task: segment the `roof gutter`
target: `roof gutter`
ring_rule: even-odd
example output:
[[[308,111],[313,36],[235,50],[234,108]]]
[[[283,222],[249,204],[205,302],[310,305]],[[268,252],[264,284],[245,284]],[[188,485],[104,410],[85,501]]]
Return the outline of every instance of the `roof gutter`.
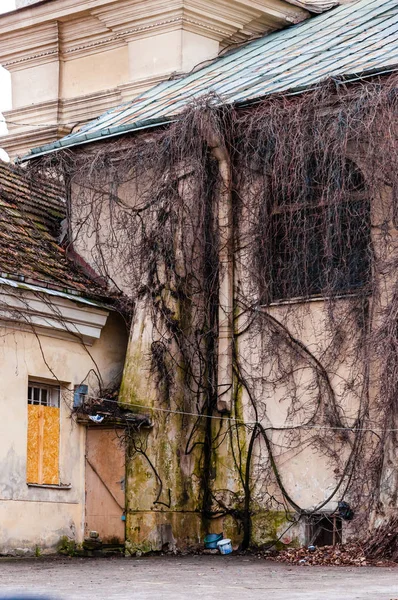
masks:
[[[70,148],[100,141],[105,138],[106,139],[137,131],[146,130],[171,124],[177,121],[177,118],[171,118],[159,122],[152,120],[138,122],[137,124],[132,124],[108,128],[97,133],[84,134],[71,144],[65,143],[61,140],[47,146],[39,147],[35,153],[34,149],[30,154],[15,160],[15,164],[21,164],[33,159],[59,151],[65,148]]]

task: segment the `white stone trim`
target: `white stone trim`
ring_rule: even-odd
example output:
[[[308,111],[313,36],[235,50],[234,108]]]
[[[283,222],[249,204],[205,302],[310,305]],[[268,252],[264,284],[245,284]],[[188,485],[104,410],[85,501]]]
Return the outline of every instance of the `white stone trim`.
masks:
[[[0,319],[3,325],[28,331],[61,339],[67,339],[79,343],[83,342],[90,345],[96,340],[100,338],[101,332],[106,323],[109,313],[107,309],[88,304],[83,304],[76,299],[76,302],[58,295],[49,295],[44,288],[42,292],[35,292],[19,288],[12,289],[6,285],[0,285]]]

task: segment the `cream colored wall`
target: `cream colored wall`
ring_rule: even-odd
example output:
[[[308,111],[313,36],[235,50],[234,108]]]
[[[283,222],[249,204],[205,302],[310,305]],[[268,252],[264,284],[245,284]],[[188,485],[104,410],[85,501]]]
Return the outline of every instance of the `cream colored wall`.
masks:
[[[12,90],[12,101],[13,109],[15,109],[33,104],[45,102],[58,99],[59,91],[59,64],[57,60],[49,63],[34,66],[11,72]]]
[[[67,99],[82,96],[103,90],[115,88],[129,80],[129,61],[128,57],[127,46],[90,55],[61,62],[60,93],[60,98]]]
[[[89,376],[90,370],[98,368],[106,386],[119,377],[123,366],[125,352],[126,334],[119,318],[110,316],[98,340],[86,350],[80,343],[42,335],[38,339],[32,332],[17,330],[15,325],[0,326],[0,410],[3,416],[0,420],[0,554],[11,553],[33,553],[38,546],[43,552],[53,550],[62,536],[67,536],[81,543],[84,523],[84,476],[85,428],[75,423],[71,416],[71,409],[73,402],[73,386],[85,381],[91,384],[91,391],[95,391],[95,378]],[[27,438],[27,389],[29,377],[56,382],[55,377],[61,381],[60,482],[72,485],[69,490],[29,487],[26,482]]]
[[[154,429],[142,433],[149,457],[161,476],[164,488],[160,501],[168,503],[167,489],[171,491],[171,506],[153,505],[158,489],[158,483],[149,464],[144,457],[137,455],[128,463],[127,504],[131,511],[127,516],[127,535],[130,550],[160,550],[170,531],[172,544],[182,547],[201,543],[203,537],[202,520],[198,517],[200,488],[199,450],[186,457],[184,438],[195,419],[188,417],[182,425],[180,416],[161,412],[167,407],[157,396],[158,388],[151,369],[151,343],[160,336],[151,320],[151,309],[144,301],[137,303],[131,329],[121,392],[122,402],[133,403],[132,410],[141,411],[137,405],[160,407],[162,411],[153,413]],[[305,510],[311,510],[325,501],[334,489],[339,476],[330,467],[330,460],[311,444],[307,447],[309,436],[304,435],[299,450],[287,450],[288,436],[274,431],[270,436],[275,449],[275,457],[284,483],[293,500]],[[93,234],[101,218],[100,242],[107,253],[106,239],[111,233],[109,207],[106,202],[91,205],[87,193],[75,184],[72,189],[72,224],[77,220],[79,234],[73,245],[84,258],[104,275]],[[324,328],[327,318],[327,303],[320,300],[311,302],[273,306],[269,313],[285,324],[296,338],[321,356],[330,340]],[[252,474],[254,484],[253,497],[260,524],[255,529],[255,542],[266,542],[269,523],[261,524],[263,516],[269,509],[278,510],[277,504],[270,506],[264,493],[264,480],[276,499],[283,504],[283,497],[272,476],[268,453],[263,442],[258,441],[255,448],[256,464]],[[260,420],[264,427],[286,425],[288,405],[285,386],[256,388]],[[239,356],[248,378],[263,378],[270,374],[272,364],[263,360],[261,335],[249,333],[240,337],[238,343]],[[240,492],[240,484],[233,461],[229,438],[227,434],[215,453],[212,485],[214,489]],[[126,294],[130,293],[135,274],[123,266],[125,245],[124,241],[126,230],[122,228],[117,233],[120,245],[114,255],[107,254],[106,267],[108,272]],[[118,187],[118,197],[128,206],[140,206],[145,203],[148,181],[141,186],[132,177],[130,181]],[[316,374],[310,364],[302,364],[297,389],[303,394],[301,414],[309,401],[316,402],[317,388],[309,390]],[[351,374],[352,366],[343,361],[337,365],[331,380],[338,395],[340,386]],[[245,255],[236,260],[235,285],[250,286],[249,269],[245,269]],[[215,520],[210,527],[215,532],[223,530],[239,541],[239,534],[228,518]],[[246,423],[253,423],[254,417],[247,394],[243,391],[239,403]],[[344,417],[355,419],[358,400],[353,393],[349,400],[344,393]],[[188,406],[190,399],[179,397],[178,385],[173,390],[170,408],[175,411]],[[305,527],[301,524],[296,528],[292,528],[285,540],[297,536],[305,543]],[[123,219],[124,209],[115,208],[113,226]],[[327,511],[336,509],[337,495],[321,509]],[[180,193],[188,203],[192,190],[180,186]],[[101,189],[108,188],[107,179],[101,171]],[[237,326],[237,330],[245,330],[245,318]],[[196,405],[192,404],[187,412],[197,413]],[[280,532],[286,527],[286,521],[281,521]],[[215,421],[215,435],[220,422]],[[165,525],[172,527],[165,535]],[[80,203],[83,207],[81,212],[76,208]],[[185,489],[186,501],[182,500]],[[300,413],[298,419],[305,420]],[[140,285],[144,282],[141,274]]]
[[[331,465],[330,457],[323,453],[312,440],[315,432],[311,430],[302,432],[299,443],[291,444],[291,431],[279,432],[275,429],[306,423],[318,405],[320,389],[317,380],[319,376],[311,360],[296,360],[294,377],[283,378],[285,371],[279,371],[275,366],[280,358],[285,364],[288,373],[289,351],[285,348],[279,352],[276,344],[273,357],[267,350],[265,361],[262,347],[267,341],[267,334],[246,334],[239,339],[239,359],[251,384],[253,396],[256,400],[260,421],[265,428],[275,428],[274,432],[268,429],[268,434],[282,481],[291,498],[304,510],[311,511],[325,502],[331,494],[342,472],[335,472]],[[266,312],[283,324],[294,338],[311,352],[321,363],[332,340],[324,327],[328,317],[328,301],[320,300],[279,306],[271,306]],[[358,385],[362,370],[361,365],[350,363],[350,347],[345,346],[335,363],[328,365],[333,374],[329,377],[342,413],[348,425],[354,425],[360,401],[354,389],[350,395],[342,388],[351,379],[356,377]],[[262,480],[268,479],[269,489],[277,500],[283,503],[284,499],[272,475],[268,452],[264,443],[259,441],[256,450],[256,466],[253,470],[253,479],[257,481],[254,492],[254,498],[262,498]],[[328,427],[328,422],[323,417],[328,399],[323,391],[318,412],[314,420],[315,425]],[[246,422],[252,422],[254,417],[249,398],[244,390],[242,400]],[[323,512],[335,510],[340,496],[336,495],[322,507]],[[339,450],[343,459],[349,455],[343,447]],[[288,416],[295,401],[294,416]],[[341,299],[341,308],[348,305]],[[293,350],[290,354],[297,359]],[[347,328],[353,324],[346,323]]]
[[[152,37],[142,38],[129,42],[130,80],[140,79],[157,75],[168,75],[174,72],[187,72],[203,61],[217,56],[219,49],[219,42],[188,31],[179,29]]]

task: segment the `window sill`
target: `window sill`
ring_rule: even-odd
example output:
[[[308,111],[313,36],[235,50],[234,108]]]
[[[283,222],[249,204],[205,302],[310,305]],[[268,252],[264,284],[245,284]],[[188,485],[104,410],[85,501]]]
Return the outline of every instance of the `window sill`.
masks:
[[[333,296],[327,295],[314,295],[310,296],[294,297],[289,299],[285,299],[277,300],[273,301],[268,304],[260,304],[260,308],[265,309],[270,307],[274,307],[295,304],[301,304],[317,302],[326,302],[332,300],[347,300],[360,297],[367,297],[371,296],[371,291],[362,290],[350,292],[337,294]]]
[[[41,484],[27,483],[27,487],[38,488],[52,489],[61,490],[69,490],[73,487],[72,486],[71,484]]]

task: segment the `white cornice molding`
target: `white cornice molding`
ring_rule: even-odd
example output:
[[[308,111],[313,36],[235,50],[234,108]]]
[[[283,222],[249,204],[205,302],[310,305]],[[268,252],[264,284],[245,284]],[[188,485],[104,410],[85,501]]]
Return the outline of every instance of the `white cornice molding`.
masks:
[[[19,31],[13,32],[0,36],[0,61],[3,67],[11,71],[26,67],[28,61],[30,66],[58,60],[59,48],[59,41],[58,24],[56,21],[52,23],[46,23],[26,31]]]
[[[302,20],[308,16],[308,12],[301,7],[296,5],[325,3],[329,4],[331,0],[242,0],[59,0],[55,2],[36,6],[14,13],[9,13],[0,16],[0,61],[15,64],[19,57],[5,58],[4,41],[8,37],[11,41],[11,55],[18,51],[23,54],[18,60],[28,60],[33,57],[55,55],[55,48],[33,52],[30,44],[12,43],[19,36],[31,35],[30,30],[36,32],[52,26],[58,22],[60,26],[60,40],[64,54],[72,54],[84,48],[99,46],[106,44],[122,44],[122,39],[175,24],[177,19],[184,20],[210,36],[214,34],[216,39],[235,34],[252,22],[258,19],[260,23],[266,21],[274,28]]]
[[[8,129],[10,134],[16,133],[20,130],[24,130],[28,127],[36,125],[36,129],[40,129],[43,127],[48,127],[50,123],[55,127],[59,120],[59,116],[60,100],[50,100],[52,101],[43,102],[39,104],[31,104],[27,106],[16,109],[5,111],[2,112],[6,120]]]
[[[291,4],[299,7],[309,11],[316,14],[322,13],[331,9],[343,3],[338,0],[286,0]]]
[[[60,50],[62,58],[66,60],[80,56],[84,56],[101,51],[105,48],[109,49],[121,47],[127,43],[117,36],[97,18],[92,15],[85,15],[66,22],[61,22],[59,26],[60,36]]]
[[[121,0],[56,0],[56,1],[32,6],[23,10],[12,11],[0,15],[0,36],[5,32],[7,32],[19,29],[23,29],[47,22],[57,20],[64,20],[70,18],[78,14],[86,13],[95,7],[116,4]]]
[[[175,28],[182,24],[190,26],[198,33],[217,40],[220,42],[242,30],[249,24],[257,21],[260,28],[263,32],[269,29],[279,28],[290,23],[296,23],[308,17],[308,12],[292,6],[282,0],[270,0],[266,3],[247,0],[175,0],[156,0],[136,2],[125,0],[115,11],[115,7],[104,7],[91,11],[105,26],[126,39],[147,36],[148,32],[158,32]]]
[[[30,105],[13,110],[5,111],[3,114],[8,124],[9,134],[4,136],[0,137],[0,147],[4,148],[12,158],[24,156],[31,148],[52,142],[70,133],[74,126],[94,119],[107,110],[124,102],[131,100],[139,94],[164,80],[163,76],[153,76],[124,84],[109,90],[104,90],[87,95]]]
[[[62,339],[66,337],[72,341],[85,343],[91,345],[95,340],[100,338],[101,332],[107,321],[109,311],[99,307],[89,306],[64,298],[56,296],[47,296],[45,292],[37,294],[31,291],[19,289],[12,289],[5,285],[0,285],[0,321],[14,322],[25,329],[36,332],[36,328],[40,328],[40,333]]]
[[[60,99],[60,122],[71,129],[77,125],[94,119],[111,108],[122,103],[123,100],[118,87],[110,90],[106,90],[87,95],[66,99]]]
[[[216,40],[223,47],[232,42],[243,41],[289,24],[298,22],[308,17],[309,13],[301,7],[306,3],[310,6],[319,4],[326,5],[333,4],[333,0],[239,0],[90,0],[81,2],[74,0],[57,0],[57,2],[36,6],[18,13],[19,18],[16,22],[13,13],[0,16],[0,61],[7,70],[14,71],[58,60],[68,60],[123,46],[130,41],[182,29]]]

